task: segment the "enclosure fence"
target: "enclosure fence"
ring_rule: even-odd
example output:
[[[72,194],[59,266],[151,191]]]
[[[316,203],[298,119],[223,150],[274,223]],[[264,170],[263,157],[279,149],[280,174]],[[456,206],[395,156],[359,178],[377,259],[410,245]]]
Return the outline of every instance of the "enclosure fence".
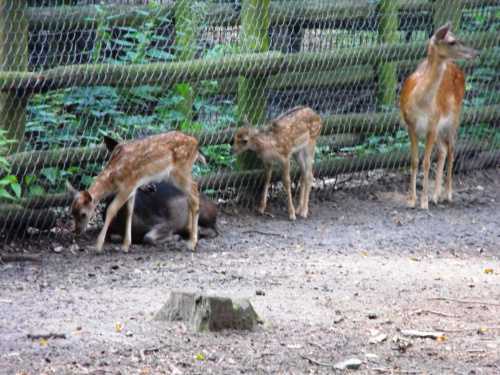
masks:
[[[168,1],[0,0],[0,244],[14,233],[22,235],[51,231],[55,233],[67,215],[54,208],[67,206],[71,200],[64,183],[67,179],[82,190],[89,186],[109,156],[101,141],[104,134],[123,141],[169,130],[180,130],[197,137],[208,164],[194,166],[193,177],[207,194],[217,191],[259,186],[264,176],[256,160],[234,158],[229,154],[230,141],[245,115],[256,126],[297,105],[312,107],[322,118],[324,126],[317,145],[314,172],[318,186],[342,174],[377,169],[400,168],[410,164],[409,138],[398,122],[397,100],[402,82],[426,56],[426,45],[434,30],[449,21],[459,38],[481,52],[479,61],[458,63],[467,75],[467,88],[456,146],[455,172],[498,166],[500,161],[500,42],[500,4],[498,0],[372,0],[338,1],[316,0]],[[274,172],[272,182],[278,182],[282,174]]]

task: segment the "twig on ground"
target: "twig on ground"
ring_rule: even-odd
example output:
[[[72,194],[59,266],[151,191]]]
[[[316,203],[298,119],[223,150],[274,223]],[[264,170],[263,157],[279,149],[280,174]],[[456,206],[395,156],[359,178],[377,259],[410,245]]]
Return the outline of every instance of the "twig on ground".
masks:
[[[28,261],[40,261],[40,258],[41,259],[39,255],[29,254],[1,254],[0,257],[0,262],[4,262],[5,263],[9,262]]]
[[[287,237],[283,234],[270,232],[265,232],[258,230],[254,229],[251,229],[242,231],[240,232],[244,233],[257,233],[265,235],[274,236],[278,236],[283,238]]]
[[[406,336],[414,337],[419,338],[427,338],[436,339],[442,336],[442,332],[425,332],[414,330],[402,330],[401,333]]]
[[[11,300],[2,299],[1,301],[0,299],[0,303],[8,304],[12,304],[14,302]]]
[[[309,345],[315,346],[323,350],[325,350],[325,348],[321,345],[319,343],[313,342],[308,342]]]
[[[496,302],[482,301],[477,301],[463,300],[451,298],[443,297],[431,297],[433,298],[428,298],[428,300],[440,300],[451,301],[461,303],[477,304],[500,305],[500,303]]]
[[[276,353],[268,352],[264,352],[262,353],[261,354],[261,358],[265,357],[266,356],[272,356],[276,355]]]
[[[422,373],[422,371],[406,370],[396,370],[380,368],[374,368],[373,371],[383,373],[389,372],[391,373],[410,374],[418,374]]]
[[[311,358],[307,356],[302,355],[298,355],[302,358],[307,360],[312,363],[316,364],[320,366],[330,367],[334,367],[335,365],[330,363],[326,363],[320,362]]]
[[[142,362],[146,362],[146,357],[145,350],[144,348],[140,350],[139,351],[139,352]]]
[[[458,332],[471,331],[490,330],[500,330],[500,326],[494,327],[496,326],[490,327],[487,326],[483,327],[468,328],[458,329],[439,329],[439,331],[446,332]],[[434,329],[438,330],[435,326]]]
[[[28,334],[27,337],[31,339],[42,339],[55,338],[59,338],[66,339],[66,334],[62,333],[56,333],[50,332],[46,334]]]
[[[431,313],[437,315],[449,317],[459,317],[456,315],[454,315],[440,312],[431,310],[424,309],[420,309],[410,313],[410,315],[419,315],[425,313]]]

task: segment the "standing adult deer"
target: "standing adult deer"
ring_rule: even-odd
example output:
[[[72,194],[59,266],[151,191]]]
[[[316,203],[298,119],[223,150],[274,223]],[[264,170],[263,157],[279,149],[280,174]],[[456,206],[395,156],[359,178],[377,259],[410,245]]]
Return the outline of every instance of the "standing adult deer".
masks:
[[[264,162],[265,170],[264,188],[259,208],[260,213],[264,213],[266,206],[266,199],[271,176],[273,162],[279,164],[283,170],[284,182],[288,197],[288,208],[290,220],[295,220],[295,212],[291,195],[290,182],[290,156],[293,155],[297,162],[301,171],[300,188],[297,207],[297,214],[302,217],[307,218],[309,196],[313,180],[312,165],[315,153],[316,140],[322,128],[322,119],[310,108],[298,106],[287,111],[269,121],[262,127],[258,129],[251,127],[245,117],[244,121],[245,126],[236,133],[234,142],[231,148],[231,154],[237,155],[249,149],[255,151]]]
[[[96,247],[97,252],[101,253],[109,225],[119,209],[126,203],[127,210],[126,229],[122,248],[126,253],[131,243],[131,224],[136,190],[141,186],[151,182],[168,181],[173,184],[186,194],[188,198],[189,214],[189,230],[190,239],[188,243],[188,248],[194,251],[197,241],[197,228],[199,209],[199,197],[197,184],[191,180],[191,171],[194,163],[198,156],[198,141],[194,138],[176,131],[148,136],[142,139],[120,144],[113,151],[108,162],[87,191],[80,193],[67,181],[68,190],[76,197],[71,207],[71,214],[75,221],[75,230],[78,234],[86,227],[98,203],[104,198],[110,195],[117,195],[107,209],[105,222],[97,240]]]
[[[428,43],[428,57],[426,61],[422,62],[415,72],[407,78],[403,85],[399,100],[399,105],[403,121],[407,125],[411,146],[411,180],[408,207],[414,208],[416,201],[416,175],[418,167],[418,144],[420,135],[425,134],[426,138],[425,150],[423,162],[424,178],[421,206],[422,209],[428,209],[428,175],[430,164],[430,159],[435,140],[437,143],[438,159],[437,163],[435,184],[432,197],[432,201],[436,203],[441,193],[441,185],[445,159],[447,155],[448,161],[447,179],[445,193],[445,199],[451,202],[452,196],[451,174],[454,155],[454,139],[458,127],[463,98],[465,91],[465,75],[451,60],[474,60],[478,58],[478,52],[459,41],[450,31],[450,22],[437,30]]]

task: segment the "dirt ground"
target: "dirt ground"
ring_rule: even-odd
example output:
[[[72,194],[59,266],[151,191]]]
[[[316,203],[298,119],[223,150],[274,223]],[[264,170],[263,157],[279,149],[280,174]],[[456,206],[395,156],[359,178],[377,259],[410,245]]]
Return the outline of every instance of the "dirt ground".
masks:
[[[22,252],[41,254],[41,261],[0,264],[0,374],[322,374],[350,372],[360,374],[500,374],[500,169],[494,169],[454,177],[455,196],[452,204],[431,205],[429,212],[405,209],[408,173],[372,172],[339,184],[336,189],[313,193],[309,219],[288,222],[282,193],[275,192],[269,203],[269,215],[260,216],[254,210],[227,199],[219,203],[220,236],[214,239],[201,239],[195,252],[184,251],[184,243],[158,247],[133,245],[128,255],[116,250],[116,244],[107,244],[104,255],[95,255],[87,250],[98,236],[95,230],[78,237],[68,234],[38,236],[32,241],[11,240],[4,245],[3,253]],[[192,333],[180,322],[157,322],[152,317],[163,305],[171,289],[213,291],[248,298],[264,323],[257,332]],[[352,358],[361,360],[358,370],[336,370],[333,365]],[[439,332],[436,338],[411,338],[406,331]],[[65,338],[31,339],[28,334],[64,333]]]

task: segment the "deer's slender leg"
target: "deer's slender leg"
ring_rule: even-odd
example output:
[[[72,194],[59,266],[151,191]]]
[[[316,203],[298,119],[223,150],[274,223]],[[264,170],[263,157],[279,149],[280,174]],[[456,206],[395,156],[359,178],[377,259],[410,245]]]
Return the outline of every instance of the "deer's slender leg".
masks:
[[[445,161],[446,156],[448,148],[448,146],[444,140],[441,137],[437,136],[437,145],[438,157],[436,171],[435,183],[432,196],[432,201],[437,205],[441,192],[442,179]]]
[[[304,193],[304,206],[301,214],[305,219],[308,214],[308,207],[310,192],[312,187],[313,179],[313,164],[315,152],[316,140],[311,140],[308,146],[308,150],[306,162],[306,169],[307,173],[306,180],[307,182],[306,189]]]
[[[287,193],[288,203],[289,218],[291,221],[295,221],[296,217],[295,216],[295,210],[294,210],[292,198],[291,193],[291,188],[290,167],[290,158],[288,157],[282,164],[283,173],[284,185]]]
[[[305,150],[301,150],[294,155],[294,156],[299,166],[301,175],[300,180],[300,188],[298,196],[298,200],[296,208],[296,212],[299,216],[303,216],[302,213],[304,209],[305,199],[305,195],[307,188],[307,158]]]
[[[264,185],[261,199],[259,207],[259,211],[262,215],[264,213],[266,208],[267,202],[268,187],[269,187],[272,171],[272,165],[269,163],[265,163],[265,172]]]
[[[112,202],[109,206],[106,212],[106,218],[103,226],[99,235],[97,239],[96,246],[96,251],[101,254],[103,247],[107,231],[112,219],[114,218],[117,212],[130,197],[132,195],[136,192],[132,190],[127,190],[119,193]],[[124,244],[122,247],[125,245],[125,241]],[[126,232],[125,235],[126,238]]]
[[[191,214],[190,215],[191,221],[190,240],[188,246],[189,250],[194,250],[196,246],[198,237],[198,230],[199,208],[199,197],[198,186],[195,182],[191,182],[191,192],[188,198],[188,203]]]
[[[127,211],[126,224],[126,230],[123,243],[122,245],[122,249],[124,252],[128,252],[129,247],[132,241],[131,236],[132,218],[135,199],[135,192],[128,200],[126,204]]]
[[[409,131],[410,142],[411,146],[411,176],[410,189],[408,201],[407,206],[414,209],[416,201],[416,177],[418,169],[419,162],[418,157],[418,150],[419,136],[417,132]]]
[[[422,195],[421,202],[421,208],[428,210],[428,183],[429,177],[430,159],[434,144],[436,136],[436,131],[432,131],[428,133],[427,132],[425,150],[423,162],[423,166],[424,178]]]
[[[454,144],[454,137],[451,137],[451,138],[448,145],[448,151],[447,172],[447,179],[445,191],[445,200],[449,201],[450,203],[452,200],[452,173],[454,158],[454,153],[455,149]]]

